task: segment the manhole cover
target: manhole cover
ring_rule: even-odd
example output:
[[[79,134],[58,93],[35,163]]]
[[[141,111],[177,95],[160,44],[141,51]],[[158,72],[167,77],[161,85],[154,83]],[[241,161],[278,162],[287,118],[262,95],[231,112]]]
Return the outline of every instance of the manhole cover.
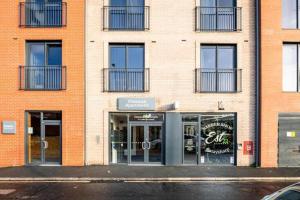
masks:
[[[7,195],[16,191],[15,189],[0,189],[0,195]]]

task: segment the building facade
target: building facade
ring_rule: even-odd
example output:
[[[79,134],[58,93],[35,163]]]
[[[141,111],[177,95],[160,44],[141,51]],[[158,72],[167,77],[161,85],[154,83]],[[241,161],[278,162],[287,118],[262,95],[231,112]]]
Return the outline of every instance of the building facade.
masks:
[[[265,0],[261,2],[261,59],[261,90],[260,94],[261,102],[261,166],[264,167],[300,167],[300,136],[299,132],[300,128],[299,81],[299,44],[300,40],[299,17],[298,0],[292,0],[286,1],[282,0],[278,1]]]
[[[213,1],[209,0],[189,0],[176,2],[169,0],[160,1],[140,0],[88,0],[86,6],[86,112],[86,165],[130,164],[153,165],[214,165],[247,166],[254,165],[255,121],[255,2],[248,0]]]
[[[80,166],[84,164],[84,16],[84,1],[70,0],[63,1],[58,0],[54,1],[26,0],[22,1],[14,0],[1,1],[0,6],[2,28],[0,30],[1,45],[0,52],[0,111],[1,130],[0,139],[0,166],[41,165],[51,165]]]

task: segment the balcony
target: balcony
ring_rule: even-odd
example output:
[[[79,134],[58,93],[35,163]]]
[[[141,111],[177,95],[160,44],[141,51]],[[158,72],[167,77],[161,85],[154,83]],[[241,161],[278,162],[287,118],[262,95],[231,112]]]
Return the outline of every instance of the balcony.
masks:
[[[196,92],[201,93],[234,93],[241,92],[242,90],[242,70],[240,69],[224,69],[204,68],[199,68],[195,70],[196,86]]]
[[[149,92],[150,86],[150,71],[148,68],[144,68],[140,69],[141,68],[107,68],[103,70],[104,92]]]
[[[19,6],[20,18],[20,26],[23,27],[29,27],[33,28],[44,27],[59,27],[66,26],[67,20],[67,4],[63,2],[42,3],[30,2],[21,2]]]
[[[135,31],[140,31],[149,30],[149,24],[150,18],[149,11],[149,7],[141,6],[105,6],[103,9],[103,28],[104,30]]]
[[[20,66],[19,69],[20,86],[20,90],[39,90],[43,91],[48,90],[62,90],[66,89],[66,67],[64,66]]]
[[[211,32],[228,32],[241,31],[242,27],[242,9],[239,7],[197,7],[196,10],[196,31]]]

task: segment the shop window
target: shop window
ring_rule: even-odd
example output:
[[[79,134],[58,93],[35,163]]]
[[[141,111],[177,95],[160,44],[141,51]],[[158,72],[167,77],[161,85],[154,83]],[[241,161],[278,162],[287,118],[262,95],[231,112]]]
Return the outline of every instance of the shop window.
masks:
[[[219,114],[215,115],[201,115],[201,125],[200,148],[200,164],[225,165],[231,165],[235,164],[234,154],[235,148],[235,114]]]

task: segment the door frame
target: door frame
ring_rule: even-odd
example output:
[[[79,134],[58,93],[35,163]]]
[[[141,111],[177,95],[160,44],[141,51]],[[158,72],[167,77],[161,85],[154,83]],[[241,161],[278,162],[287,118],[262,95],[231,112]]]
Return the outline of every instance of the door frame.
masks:
[[[59,120],[42,120],[41,123],[41,165],[49,165],[47,164],[61,165],[62,163],[62,130],[61,121]],[[46,162],[46,150],[43,146],[43,140],[45,140],[45,136],[46,132],[45,130],[45,126],[59,126],[59,138],[60,136],[59,143],[59,149],[60,155],[59,162],[51,163],[53,162]]]
[[[163,163],[163,143],[164,139],[163,132],[163,122],[136,122],[132,121],[134,122],[128,122],[127,140],[128,144],[129,144],[127,148],[128,150],[128,164],[131,165],[162,165]],[[144,142],[148,140],[149,138],[149,127],[152,126],[160,126],[161,128],[161,134],[162,138],[161,145],[161,162],[149,162],[149,149],[144,149],[144,162],[132,162],[131,157],[131,127],[133,127],[134,126],[143,126],[144,128]]]
[[[61,115],[62,118],[62,111],[47,111],[29,110],[25,110],[25,115],[24,119],[25,124],[24,129],[24,148],[25,156],[24,154],[25,160],[25,165],[30,166],[39,166],[56,165],[61,166],[62,164],[62,119],[60,120],[43,120],[44,116],[44,113],[53,112],[59,112]],[[28,116],[30,112],[38,112],[41,114],[40,117],[40,137],[42,141],[43,130],[43,124],[46,123],[46,125],[59,125],[56,123],[59,123],[60,127],[60,163],[47,163],[43,162],[43,155],[42,150],[43,152],[42,146],[42,142],[41,142],[40,146],[41,150],[41,158],[39,162],[31,163],[28,162],[28,152],[29,154],[28,145]]]
[[[182,144],[182,161],[183,165],[199,165],[200,162],[199,162],[201,154],[201,142],[200,138],[201,138],[200,128],[200,123],[198,122],[182,122],[182,139],[183,137]],[[196,159],[197,159],[195,164],[191,164],[185,163],[184,157],[185,147],[184,130],[184,126],[186,125],[193,125],[197,127],[197,133],[196,138],[197,136],[196,142],[197,140],[196,147]],[[200,120],[200,115],[198,118],[199,122]]]

